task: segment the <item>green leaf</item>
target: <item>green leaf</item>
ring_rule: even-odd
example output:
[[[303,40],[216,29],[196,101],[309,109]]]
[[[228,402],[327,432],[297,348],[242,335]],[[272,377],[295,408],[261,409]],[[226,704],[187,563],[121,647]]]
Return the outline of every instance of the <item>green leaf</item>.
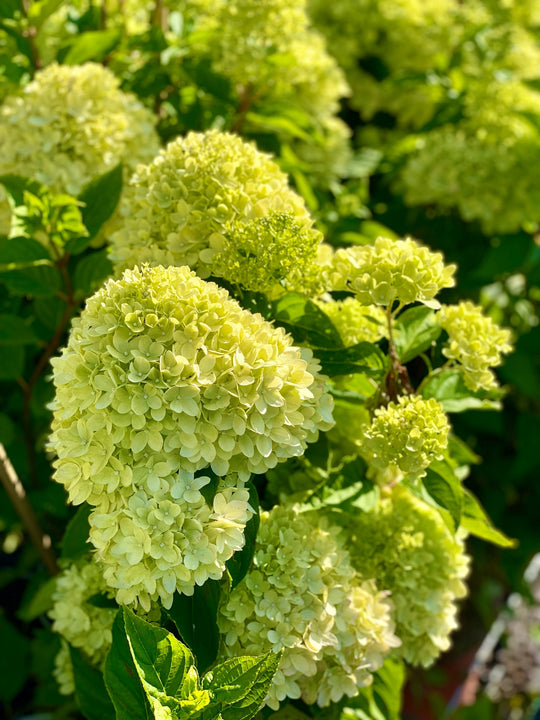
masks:
[[[75,698],[82,713],[87,720],[115,720],[116,716],[115,709],[107,693],[102,673],[96,668],[88,663],[79,650],[70,646],[70,652],[74,675],[75,691]]]
[[[46,296],[54,295],[62,286],[62,281],[60,273],[53,263],[48,252],[45,247],[33,239],[24,237],[0,240],[0,279],[8,288],[11,292],[17,295]]]
[[[498,390],[491,393],[484,391],[473,392],[465,385],[461,371],[455,368],[432,374],[422,389],[422,396],[427,399],[434,398],[442,404],[444,410],[449,413],[460,412],[472,409],[489,410],[499,410],[502,406],[497,398],[502,395]]]
[[[92,510],[90,505],[85,503],[80,506],[75,514],[69,522],[61,544],[61,551],[62,558],[72,561],[76,560],[89,552],[90,548],[88,544],[89,532],[89,516]]]
[[[12,199],[14,204],[16,207],[24,205],[24,198],[25,192],[29,192],[34,195],[38,195],[45,191],[45,187],[33,179],[21,176],[6,174],[8,175],[0,175],[0,184],[2,184]]]
[[[32,596],[31,600],[22,607],[17,614],[19,618],[25,622],[30,622],[41,615],[45,613],[52,608],[53,602],[52,597],[56,587],[56,582],[55,578],[51,578],[41,585],[40,585],[36,593]]]
[[[485,511],[477,499],[469,490],[464,489],[464,497],[463,514],[461,524],[470,534],[504,548],[514,548],[518,545],[518,541],[513,539],[508,538],[505,534],[495,528]]]
[[[29,7],[27,15],[29,21],[32,26],[36,28],[40,28],[48,17],[54,13],[63,4],[63,0],[38,0],[37,2],[33,2]]]
[[[15,315],[0,314],[0,345],[8,346],[17,345],[36,344],[38,340],[33,331],[25,321],[25,319]]]
[[[117,720],[154,720],[154,716],[134,663],[131,647],[124,625],[124,614],[130,612],[124,608],[118,611],[112,629],[112,645],[105,664],[104,679],[105,685],[115,709]]]
[[[331,377],[357,373],[362,373],[378,381],[384,376],[387,360],[385,356],[377,346],[367,342],[361,342],[356,345],[338,350],[314,349],[314,354],[321,364],[323,372]]]
[[[314,303],[306,297],[298,293],[289,293],[274,303],[272,316],[276,323],[286,329],[298,343],[307,343],[315,347],[334,349],[343,345],[340,335],[326,314]]]
[[[121,162],[111,170],[92,180],[81,193],[78,199],[84,204],[81,209],[83,222],[88,231],[88,236],[70,241],[66,249],[72,254],[77,254],[83,251],[97,235],[107,220],[112,217],[116,209],[121,195],[123,184],[123,170]]]
[[[0,701],[10,702],[21,690],[26,680],[29,669],[29,644],[27,639],[17,631],[15,627],[4,617],[0,615],[0,647],[4,650],[0,654]]]
[[[73,276],[73,286],[76,293],[85,297],[96,291],[113,272],[113,266],[107,255],[106,248],[105,249],[86,255],[80,259],[76,266]]]
[[[259,504],[258,492],[252,483],[248,483],[246,486],[249,491],[249,503],[254,513],[246,525],[244,532],[245,542],[244,547],[238,551],[227,561],[226,566],[231,576],[232,583],[231,589],[237,586],[239,582],[243,579],[249,570],[255,549],[256,538],[260,523]]]
[[[436,503],[449,512],[454,522],[454,527],[456,531],[460,524],[461,520],[463,505],[463,488],[459,480],[450,466],[445,461],[435,461],[430,464],[422,481],[425,488],[431,497]]]
[[[222,704],[226,707],[220,708],[220,713],[223,720],[248,720],[254,716],[262,705],[267,694],[282,657],[282,652],[276,654],[271,652],[259,657],[240,657],[230,659],[216,666],[203,678],[203,687],[211,690],[213,697],[213,704]]]
[[[0,363],[0,380],[14,380],[22,376],[24,372],[25,356],[25,351],[23,346],[12,346],[7,351],[2,352],[2,359]]]
[[[365,688],[360,688],[359,694],[354,698],[346,700],[346,706],[340,720],[401,720],[402,692],[406,674],[403,663],[393,659],[387,659],[379,670],[373,676],[373,683]]]
[[[71,46],[63,61],[67,65],[77,65],[89,61],[100,61],[117,46],[121,38],[121,32],[118,30],[105,30],[103,31],[91,31],[80,34]]]
[[[427,350],[435,343],[441,332],[441,327],[435,320],[435,313],[428,307],[422,305],[407,309],[398,317],[395,327],[395,345],[401,362],[406,363]]]
[[[219,633],[217,625],[217,615],[221,594],[220,581],[214,580],[209,580],[201,587],[195,585],[194,594],[190,597],[177,593],[175,594],[172,606],[167,612],[176,626],[184,643],[190,648],[195,655],[200,672],[204,672],[216,659],[219,646]]]

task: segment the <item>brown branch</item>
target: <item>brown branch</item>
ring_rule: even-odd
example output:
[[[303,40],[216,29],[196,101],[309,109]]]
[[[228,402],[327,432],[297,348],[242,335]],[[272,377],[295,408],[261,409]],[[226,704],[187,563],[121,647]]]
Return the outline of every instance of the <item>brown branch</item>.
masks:
[[[253,88],[251,84],[248,84],[243,90],[233,124],[232,124],[230,133],[240,134],[241,130],[246,118],[246,116],[257,97],[257,95],[253,93]]]
[[[7,455],[4,446],[0,442],[0,480],[8,495],[43,563],[52,576],[58,574],[59,570],[53,550],[50,535],[44,534],[41,529],[36,516],[28,500],[23,486]]]
[[[406,366],[402,365],[394,341],[392,323],[392,306],[388,305],[387,312],[389,355],[391,362],[391,369],[386,378],[387,390],[389,396],[391,400],[397,400],[398,396],[404,394],[414,394],[414,389],[410,381]]]
[[[42,63],[36,42],[38,30],[34,25],[30,25],[22,32],[22,36],[29,41],[28,42],[32,57],[32,61],[36,70],[40,69],[42,67]],[[29,0],[21,0],[21,8],[26,19],[28,19],[29,5]]]

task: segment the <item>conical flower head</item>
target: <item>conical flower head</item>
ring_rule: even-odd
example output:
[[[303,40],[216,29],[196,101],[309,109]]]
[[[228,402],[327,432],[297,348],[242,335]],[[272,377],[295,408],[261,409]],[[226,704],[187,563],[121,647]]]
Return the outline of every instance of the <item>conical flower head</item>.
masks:
[[[338,530],[315,512],[301,514],[296,507],[277,506],[268,513],[263,512],[252,566],[246,578],[232,591],[228,603],[219,610],[218,623],[224,636],[226,653],[232,656],[284,650],[283,657],[266,701],[274,710],[285,697],[302,698],[306,703],[324,705],[358,693],[358,686],[369,684],[372,672],[379,668],[385,655],[399,643],[393,633],[390,606],[373,581],[363,580],[353,569]]]
[[[56,192],[64,192],[76,196],[92,179],[124,162],[128,176],[140,162],[149,162],[159,150],[159,142],[153,116],[133,95],[122,92],[117,79],[111,71],[96,63],[87,63],[80,66],[73,66],[53,64],[36,73],[34,80],[25,87],[21,95],[8,98],[0,108],[0,174],[14,174],[31,177]]]
[[[270,157],[236,135],[214,131],[191,133],[170,143],[150,165],[140,166],[126,189],[126,200],[121,209],[125,220],[122,228],[111,237],[111,255],[117,271],[145,262],[154,265],[189,265],[203,278],[212,274],[212,260],[223,247],[223,236],[231,223],[256,219],[274,212],[287,213],[308,226],[310,221],[302,199],[289,188],[286,176]]]

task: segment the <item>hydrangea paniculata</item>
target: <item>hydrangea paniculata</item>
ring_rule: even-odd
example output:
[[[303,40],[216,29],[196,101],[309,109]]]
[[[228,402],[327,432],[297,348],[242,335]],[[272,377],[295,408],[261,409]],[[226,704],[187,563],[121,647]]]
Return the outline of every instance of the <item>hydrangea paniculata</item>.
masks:
[[[356,696],[359,686],[369,684],[372,672],[380,667],[385,655],[399,643],[394,635],[389,603],[372,581],[361,579],[353,569],[337,529],[313,512],[300,514],[295,507],[275,506],[270,513],[263,513],[252,566],[246,578],[233,590],[227,603],[219,610],[218,621],[228,655],[258,654],[284,649],[283,658],[265,703],[275,709],[286,697],[301,698],[308,704],[317,703],[323,707],[346,696]]]
[[[151,164],[139,167],[126,191],[122,212],[125,218],[122,228],[111,237],[111,256],[117,272],[124,268],[147,262],[153,265],[189,265],[203,278],[211,275],[213,259],[223,246],[223,237],[231,224],[262,218],[271,213],[290,213],[301,225],[309,226],[310,222],[303,200],[288,186],[287,177],[270,157],[235,135],[212,130],[201,134],[193,132],[170,143]]]
[[[500,327],[488,316],[484,315],[482,309],[469,301],[464,301],[456,305],[444,305],[437,315],[438,321],[449,337],[448,345],[442,349],[446,357],[459,363],[463,370],[464,383],[473,391],[484,389],[491,390],[498,386],[495,375],[490,368],[498,366],[502,363],[502,355],[512,351],[510,330]]]
[[[239,306],[226,291],[197,277],[186,267],[128,269],[121,280],[109,282],[88,301],[86,308],[74,321],[70,339],[61,357],[52,360],[56,390],[50,447],[57,453],[55,479],[65,486],[72,503],[88,502],[96,507],[90,518],[91,540],[104,567],[105,580],[117,590],[117,601],[128,604],[140,602],[147,610],[151,600],[159,598],[168,607],[175,589],[190,595],[195,585],[222,575],[225,561],[244,544],[243,529],[251,514],[248,491],[243,486],[252,473],[260,473],[290,457],[301,455],[310,441],[332,426],[332,401],[310,351],[297,349],[285,332]],[[211,482],[206,467],[221,478],[213,498],[208,503],[200,489]]]
[[[469,561],[461,534],[456,537],[449,531],[437,510],[418,499],[402,486],[397,485],[390,496],[382,499],[373,511],[360,513],[351,519],[351,555],[354,566],[365,576],[374,578],[378,586],[391,592],[397,634],[403,643],[397,652],[409,663],[429,666],[450,644],[449,635],[457,627],[456,614],[456,601],[466,595],[464,580],[468,573]]]
[[[372,422],[363,431],[360,448],[361,453],[375,469],[383,470],[391,465],[406,474],[417,475],[423,473],[430,463],[441,458],[448,444],[449,424],[441,404],[433,398],[427,400],[415,395],[399,396],[397,402],[390,402],[388,406],[379,408],[375,412]]]
[[[159,143],[152,114],[132,95],[121,92],[118,80],[111,71],[96,63],[88,63],[78,66],[53,64],[36,73],[34,80],[25,86],[21,94],[7,99],[0,108],[0,174],[14,174],[31,177],[56,192],[66,192],[76,197],[92,179],[124,162],[128,176],[139,163],[150,161],[158,151]]]
[[[435,296],[444,288],[451,287],[455,284],[453,277],[456,265],[444,265],[442,253],[432,251],[410,238],[403,240],[393,240],[383,237],[378,237],[373,245],[356,246],[338,249],[334,256],[330,277],[335,290],[351,290],[362,304],[391,306],[396,300],[401,304],[420,302],[430,306],[438,306]]]
[[[58,655],[55,672],[62,694],[70,694],[74,690],[72,679],[73,672],[67,643],[81,650],[92,664],[98,666],[102,665],[112,643],[112,627],[116,613],[116,608],[99,607],[89,602],[93,596],[104,595],[110,598],[114,596],[104,581],[102,568],[92,560],[84,559],[65,568],[55,581],[55,588],[52,599],[54,605],[48,614],[53,621],[52,630],[60,634],[64,641]]]
[[[321,301],[315,302],[328,316],[339,333],[344,345],[348,347],[361,342],[377,342],[388,335],[386,314],[382,308],[376,305],[365,305],[355,298],[350,297],[343,300]]]

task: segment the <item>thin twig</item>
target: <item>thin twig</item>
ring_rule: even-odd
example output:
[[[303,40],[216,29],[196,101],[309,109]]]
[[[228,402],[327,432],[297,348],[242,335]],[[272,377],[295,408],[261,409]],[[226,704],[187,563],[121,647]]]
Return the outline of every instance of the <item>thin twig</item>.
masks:
[[[410,381],[406,366],[402,365],[394,341],[392,324],[393,320],[392,306],[388,305],[387,312],[389,355],[391,362],[391,368],[386,379],[388,394],[392,400],[396,400],[400,394],[414,394],[414,389]]]
[[[50,536],[43,533],[36,516],[28,500],[23,486],[3,446],[0,442],[0,480],[10,499],[40,557],[51,576],[58,574],[59,570],[53,550]]]
[[[230,133],[240,134],[242,128],[249,110],[253,104],[257,97],[253,92],[253,88],[251,84],[248,84],[243,90],[233,124],[232,124]]]

